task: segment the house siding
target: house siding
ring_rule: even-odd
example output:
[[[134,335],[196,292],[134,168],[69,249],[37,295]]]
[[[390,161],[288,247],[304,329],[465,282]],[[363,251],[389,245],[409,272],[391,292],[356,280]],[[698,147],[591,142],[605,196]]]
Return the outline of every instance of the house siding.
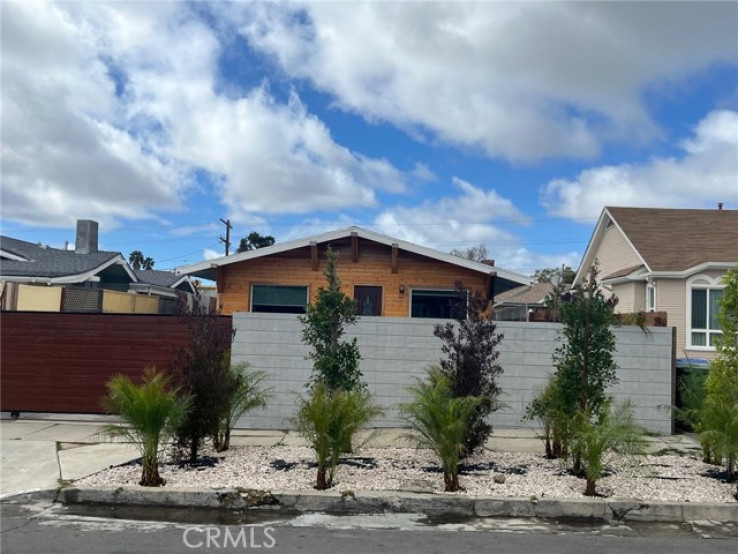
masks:
[[[630,267],[639,265],[643,263],[625,238],[620,229],[613,225],[605,230],[603,237],[597,249],[595,257],[597,261],[600,280],[617,271]],[[603,286],[603,291],[607,296],[614,292]]]
[[[353,298],[354,285],[377,285],[383,287],[382,302],[382,315],[392,317],[408,317],[410,308],[411,290],[419,288],[454,288],[456,281],[461,280],[465,286],[473,290],[480,289],[487,295],[488,277],[477,272],[400,250],[398,254],[396,274],[391,272],[391,247],[360,239],[358,261],[353,263],[350,238],[332,242],[332,249],[338,253],[337,272],[343,292]],[[308,247],[218,267],[219,305],[222,313],[228,315],[241,311],[251,311],[251,285],[287,285],[308,286],[310,302],[315,302],[318,288],[325,285],[326,247],[321,245],[319,249],[319,266],[317,271],[312,270],[311,249]],[[399,292],[400,285],[404,285],[406,291],[401,296]]]
[[[645,311],[646,307],[646,282],[632,282],[630,283],[617,284],[612,286],[611,293],[619,299],[616,308],[616,313],[631,313]]]

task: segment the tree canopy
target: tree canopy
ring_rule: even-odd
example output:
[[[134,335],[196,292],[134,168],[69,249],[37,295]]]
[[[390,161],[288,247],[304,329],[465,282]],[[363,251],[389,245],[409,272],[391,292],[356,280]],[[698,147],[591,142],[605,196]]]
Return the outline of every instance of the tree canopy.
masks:
[[[270,235],[264,236],[254,231],[240,240],[237,252],[239,253],[265,247],[272,246],[275,242],[275,238]]]
[[[457,256],[470,260],[474,261],[481,262],[488,259],[488,250],[485,244],[480,244],[480,245],[467,248],[463,249],[453,249],[450,253]]]
[[[550,283],[553,276],[558,275],[562,277],[561,284],[572,284],[577,273],[569,266],[561,266],[563,267],[548,268],[544,268],[536,270],[533,275],[533,280],[537,283]]]
[[[150,270],[154,268],[155,262],[152,257],[145,257],[141,250],[133,250],[129,255],[129,262],[134,270]]]

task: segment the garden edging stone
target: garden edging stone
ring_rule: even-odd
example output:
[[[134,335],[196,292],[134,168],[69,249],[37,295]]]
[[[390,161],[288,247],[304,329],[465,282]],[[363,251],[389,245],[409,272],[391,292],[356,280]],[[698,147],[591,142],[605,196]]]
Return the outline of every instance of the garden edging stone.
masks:
[[[646,502],[635,499],[615,498],[548,499],[414,493],[398,491],[259,491],[242,489],[182,488],[154,488],[135,486],[112,487],[70,487],[24,493],[10,498],[14,500],[52,500],[67,504],[129,505],[155,507],[178,507],[236,509],[262,509],[299,512],[324,512],[338,514],[383,513],[417,513],[429,515],[453,514],[458,516],[499,517],[586,518],[614,521],[643,521],[686,522],[704,520],[727,523],[738,523],[738,503],[706,503]]]

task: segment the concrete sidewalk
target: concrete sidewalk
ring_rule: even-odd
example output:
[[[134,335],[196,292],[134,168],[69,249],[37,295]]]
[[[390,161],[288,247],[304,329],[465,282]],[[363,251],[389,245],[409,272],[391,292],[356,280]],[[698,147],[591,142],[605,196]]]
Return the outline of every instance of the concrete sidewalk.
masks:
[[[0,425],[0,498],[32,490],[55,488],[62,484],[138,458],[138,451],[130,444],[112,442],[99,434],[101,425],[112,420],[110,416],[63,414],[28,414],[15,421],[3,414]],[[496,429],[486,445],[490,450],[543,453],[543,445],[532,429]],[[292,431],[236,429],[230,442],[234,446],[303,446],[306,442]],[[649,450],[654,453],[691,453],[700,451],[699,443],[690,435],[648,437],[650,445]],[[409,446],[403,436],[407,431],[403,429],[382,429],[372,446],[382,448]]]

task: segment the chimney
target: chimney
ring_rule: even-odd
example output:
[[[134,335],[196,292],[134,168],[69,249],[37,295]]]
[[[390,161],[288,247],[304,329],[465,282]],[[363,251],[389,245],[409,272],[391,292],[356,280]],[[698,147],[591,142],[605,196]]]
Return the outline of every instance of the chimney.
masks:
[[[91,220],[77,220],[76,232],[75,253],[80,254],[88,254],[98,252],[98,222]]]
[[[718,204],[718,211],[722,211],[723,209],[723,203],[721,202],[719,203]]]
[[[483,259],[485,260],[481,260],[480,263],[491,266],[495,267],[495,260],[491,259]]]

